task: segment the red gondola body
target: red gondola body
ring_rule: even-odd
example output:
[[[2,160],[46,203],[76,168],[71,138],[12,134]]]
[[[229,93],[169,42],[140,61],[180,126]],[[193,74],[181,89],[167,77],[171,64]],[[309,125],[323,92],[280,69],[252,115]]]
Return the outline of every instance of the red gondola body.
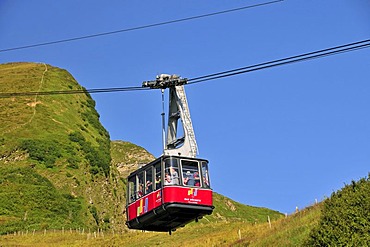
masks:
[[[174,159],[179,160],[178,170],[181,175],[179,181],[179,185],[166,185],[161,181],[158,189],[145,194],[128,202],[126,211],[127,217],[127,224],[129,228],[136,229],[154,231],[172,231],[194,220],[200,219],[205,215],[211,214],[213,210],[212,191],[209,186],[208,167],[206,167],[207,161],[193,158],[193,159],[186,158],[186,163],[199,164],[193,167],[198,167],[203,179],[199,179],[199,184],[191,186],[185,184],[186,171],[184,172],[188,166],[184,165],[180,157],[162,157],[129,175],[129,179],[137,177],[140,172],[149,171],[155,169],[155,165],[160,164],[160,174],[164,174],[166,168],[165,161],[169,159],[173,161]],[[131,188],[134,193],[130,193],[130,187],[128,195],[138,194]],[[133,186],[137,188],[140,186]]]

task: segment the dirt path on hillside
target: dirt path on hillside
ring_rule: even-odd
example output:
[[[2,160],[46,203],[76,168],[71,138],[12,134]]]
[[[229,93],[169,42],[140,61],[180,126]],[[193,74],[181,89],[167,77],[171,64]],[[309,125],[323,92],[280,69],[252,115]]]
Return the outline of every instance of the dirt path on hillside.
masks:
[[[7,133],[8,133],[25,126],[31,123],[34,118],[36,114],[36,108],[37,104],[41,104],[43,102],[39,101],[38,100],[38,94],[36,94],[33,101],[29,103],[26,104],[34,109],[32,115],[29,120],[22,124],[20,124],[4,132]],[[48,70],[47,66],[44,62],[43,64],[45,68],[45,69],[43,72],[39,85],[37,92],[41,92],[40,91],[43,85],[45,75]]]

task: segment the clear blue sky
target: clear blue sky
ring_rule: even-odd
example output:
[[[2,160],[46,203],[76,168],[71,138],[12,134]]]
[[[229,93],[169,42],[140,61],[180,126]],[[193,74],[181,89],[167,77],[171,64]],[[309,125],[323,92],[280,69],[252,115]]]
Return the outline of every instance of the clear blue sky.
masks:
[[[302,208],[324,198],[347,183],[368,175],[370,165],[370,48],[352,52],[187,86],[186,90],[201,157],[210,160],[212,184],[215,191],[245,204],[266,207],[285,213],[293,212],[296,206]],[[25,61],[42,62],[68,70],[87,89],[113,87],[141,86],[142,81],[154,79],[160,73],[176,74],[190,78],[268,61],[353,42],[370,38],[370,0],[286,0],[278,3],[212,17],[90,39],[14,51],[0,52],[0,63]],[[0,50],[15,47],[118,30],[220,11],[264,2],[262,1],[148,1],[85,1],[67,0],[63,1],[37,0],[32,1],[0,0]],[[103,124],[109,132],[112,140],[124,140],[140,145],[156,156],[161,156],[161,92],[154,91],[93,94]]]

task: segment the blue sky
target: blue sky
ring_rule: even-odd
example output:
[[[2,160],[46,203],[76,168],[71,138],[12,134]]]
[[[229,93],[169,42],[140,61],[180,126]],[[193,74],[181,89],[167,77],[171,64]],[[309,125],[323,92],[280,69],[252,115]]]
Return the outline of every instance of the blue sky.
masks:
[[[292,213],[296,206],[302,208],[324,198],[351,181],[368,175],[370,159],[370,83],[370,48],[352,52],[187,86],[186,91],[201,158],[210,160],[212,186],[215,191],[245,204],[270,208],[285,213]],[[151,80],[159,73],[177,74],[191,78],[327,48],[370,38],[370,0],[286,0],[277,3],[211,17],[145,29],[71,42],[0,53],[0,63],[27,61],[42,62],[68,70],[80,84],[89,89],[114,87],[141,86],[142,81]],[[147,1],[40,1],[1,0],[0,5],[0,50],[10,48],[130,28],[256,4],[265,1]],[[93,94],[103,124],[109,132],[112,140],[124,140],[140,145],[156,156],[161,156],[161,95],[159,91],[151,91]]]

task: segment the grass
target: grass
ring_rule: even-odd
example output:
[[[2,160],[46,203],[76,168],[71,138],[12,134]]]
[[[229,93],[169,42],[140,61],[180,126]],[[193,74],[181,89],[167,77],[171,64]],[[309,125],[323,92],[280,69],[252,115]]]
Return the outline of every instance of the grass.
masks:
[[[52,246],[128,246],[132,247],[139,246],[180,246],[185,247],[189,246],[193,247],[198,246],[300,246],[303,241],[307,238],[309,232],[316,223],[321,211],[321,205],[316,205],[307,208],[300,212],[271,222],[271,226],[267,223],[254,224],[247,222],[241,222],[221,221],[209,223],[208,221],[203,219],[198,223],[194,223],[178,230],[170,236],[168,233],[163,233],[132,231],[116,232],[111,231],[97,232],[89,232],[85,228],[83,234],[81,228],[76,234],[76,230],[72,230],[72,234],[69,230],[60,231],[36,232],[20,233],[0,237],[0,243],[5,246],[17,245],[26,246]]]
[[[216,222],[221,220],[226,221],[239,221],[252,223],[254,224],[267,222],[269,216],[271,220],[275,220],[284,217],[281,213],[270,209],[245,205],[234,201],[217,193],[213,193],[213,202],[216,207],[213,214],[206,217],[212,222]]]
[[[41,176],[32,169],[27,168],[0,167],[0,214],[2,219],[0,225],[0,235],[9,232],[27,229],[57,228],[63,226],[74,227],[77,225],[82,225],[85,218],[81,211],[83,207],[81,198],[76,198],[67,194],[63,194],[55,188],[49,180]]]
[[[301,246],[308,237],[312,229],[318,224],[320,217],[322,208],[322,204],[318,204],[313,206],[308,207],[299,212],[289,216],[289,217],[280,219],[273,223],[271,228],[263,228],[257,231],[259,234],[255,234],[255,235],[245,239],[241,242],[250,242],[250,246]]]

